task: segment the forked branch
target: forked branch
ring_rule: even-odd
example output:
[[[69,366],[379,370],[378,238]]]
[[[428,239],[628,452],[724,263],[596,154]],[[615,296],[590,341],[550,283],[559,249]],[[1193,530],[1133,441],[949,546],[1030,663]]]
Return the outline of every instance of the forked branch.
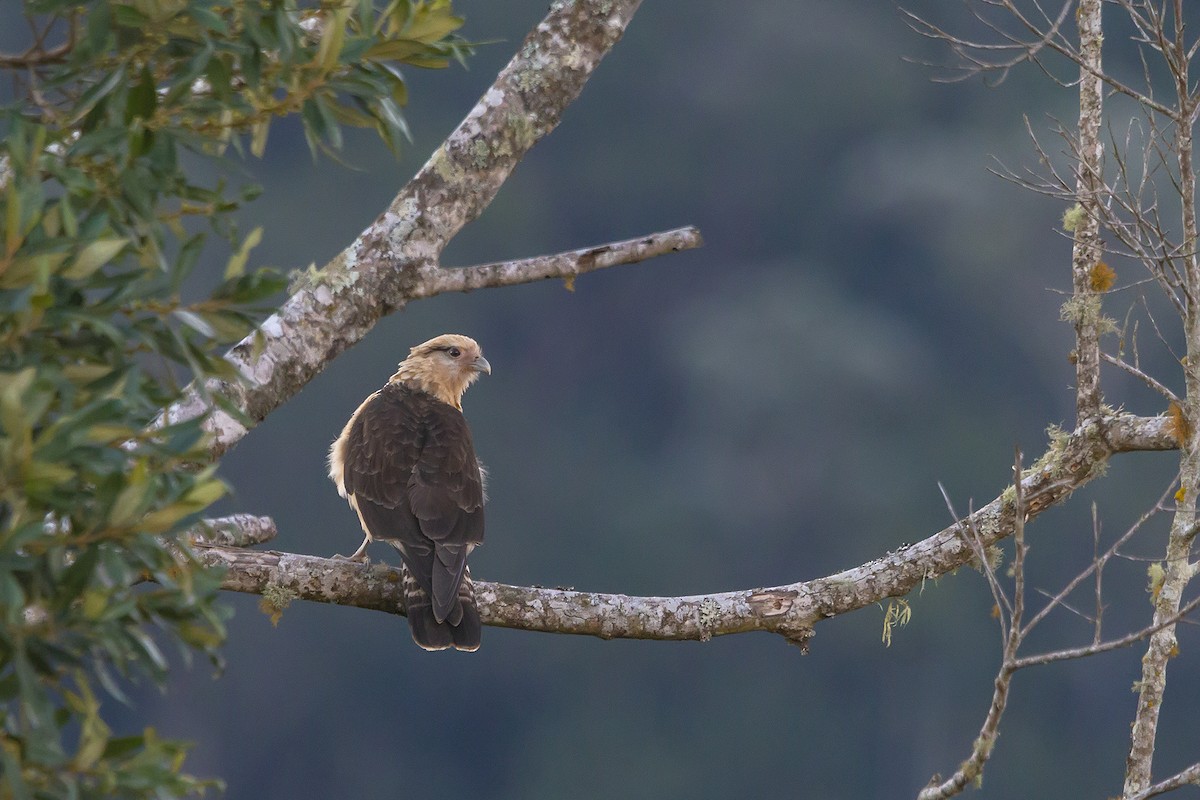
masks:
[[[256,333],[234,347],[225,357],[245,379],[239,382],[213,381],[192,391],[164,415],[171,422],[205,415],[205,425],[212,435],[212,455],[216,458],[242,438],[245,433],[309,382],[337,355],[361,339],[383,316],[403,307],[410,299],[436,294],[438,285],[467,275],[444,276],[439,273],[440,254],[463,226],[480,216],[528,150],[556,127],[566,107],[573,102],[600,61],[620,39],[641,0],[580,0],[554,3],[478,103],[372,225],[321,270],[311,269],[305,282]],[[494,268],[490,273],[496,282],[477,285],[504,285],[506,275]],[[214,398],[237,410],[236,416],[214,406]]]

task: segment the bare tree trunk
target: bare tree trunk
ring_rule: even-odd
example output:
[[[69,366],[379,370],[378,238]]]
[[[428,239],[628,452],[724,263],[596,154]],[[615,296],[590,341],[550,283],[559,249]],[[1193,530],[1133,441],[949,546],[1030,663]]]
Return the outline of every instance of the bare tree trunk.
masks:
[[[1200,289],[1200,266],[1196,257],[1197,227],[1193,146],[1193,121],[1196,107],[1189,83],[1189,53],[1184,37],[1183,0],[1174,0],[1174,37],[1164,49],[1174,77],[1178,102],[1175,147],[1178,162],[1183,236],[1182,249],[1184,284],[1186,353],[1184,360],[1185,398],[1177,417],[1176,433],[1180,447],[1180,489],[1175,496],[1176,507],[1167,545],[1163,579],[1154,599],[1154,624],[1177,618],[1184,591],[1197,569],[1188,559],[1195,534],[1197,493],[1200,488],[1200,435],[1193,421],[1200,419],[1200,311],[1196,294]],[[1142,663],[1137,706],[1125,776],[1124,797],[1133,798],[1150,787],[1159,719],[1166,689],[1168,661],[1178,653],[1175,623],[1163,625],[1151,638]]]
[[[1072,278],[1077,346],[1075,353],[1077,423],[1098,413],[1101,401],[1099,363],[1100,296],[1094,285],[1094,271],[1101,260],[1100,217],[1098,209],[1104,184],[1102,171],[1103,145],[1100,136],[1103,110],[1101,0],[1080,0],[1077,12],[1081,59],[1079,89],[1078,171],[1076,185],[1077,206],[1080,211],[1075,229],[1072,257]]]

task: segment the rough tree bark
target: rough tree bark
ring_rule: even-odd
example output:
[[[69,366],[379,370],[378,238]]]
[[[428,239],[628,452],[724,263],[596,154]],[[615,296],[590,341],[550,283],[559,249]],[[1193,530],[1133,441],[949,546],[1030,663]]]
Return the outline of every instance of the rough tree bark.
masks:
[[[373,224],[322,269],[313,271],[256,336],[239,343],[227,356],[245,380],[198,387],[163,416],[171,421],[205,415],[215,459],[322,370],[333,358],[366,335],[378,320],[417,298],[556,277],[569,280],[587,271],[699,246],[699,233],[691,227],[551,256],[458,269],[443,269],[439,258],[452,237],[482,212],[528,150],[552,130],[598,64],[622,36],[641,0],[556,1],[477,105]],[[861,565],[829,576],[784,585],[684,597],[641,597],[474,582],[484,624],[529,630],[614,637],[699,640],[753,630],[774,632],[805,648],[818,621],[907,593],[923,582],[978,561],[980,550],[994,544],[1101,473],[1112,454],[1136,450],[1168,450],[1180,447],[1178,426],[1171,418],[1135,416],[1106,409],[1101,402],[1099,372],[1100,293],[1093,276],[1102,252],[1100,221],[1104,219],[1101,134],[1102,85],[1124,90],[1101,70],[1100,0],[1079,1],[1080,50],[1070,53],[1059,28],[1069,16],[1065,8],[1035,49],[1014,59],[1005,69],[1049,48],[1080,63],[1080,124],[1077,182],[1068,192],[1080,206],[1072,255],[1073,321],[1076,327],[1077,422],[1019,479],[1022,512],[1018,520],[1014,488],[945,529]],[[245,549],[268,536],[269,520],[222,521],[223,538],[201,532],[192,541],[202,562],[225,568],[224,589],[259,594],[278,608],[297,598],[404,614],[398,570],[384,565],[360,565],[317,557]],[[1196,570],[1185,558],[1193,532],[1195,499],[1200,480],[1200,435],[1192,428],[1185,443],[1183,481],[1186,494],[1172,533],[1167,580],[1158,600],[1135,732],[1125,796],[1148,796],[1156,716],[1183,588]],[[1200,333],[1200,315],[1188,300],[1189,359],[1184,419],[1200,419]],[[1200,286],[1195,250],[1196,234],[1189,140],[1179,151],[1184,184],[1189,286]],[[960,776],[928,790],[939,798],[960,791],[968,781]]]
[[[1077,344],[1075,353],[1077,421],[1081,421],[1099,412],[1101,400],[1100,385],[1100,296],[1094,284],[1095,268],[1101,262],[1102,248],[1098,207],[1104,185],[1102,170],[1103,146],[1100,136],[1103,114],[1101,0],[1081,0],[1076,13],[1080,37],[1080,53],[1084,63],[1080,66],[1079,93],[1078,170],[1076,180],[1076,195],[1079,212],[1072,252],[1072,281],[1076,312],[1075,323]]]
[[[824,578],[778,586],[683,597],[643,597],[504,585],[475,579],[476,595],[483,623],[493,626],[614,638],[705,640],[715,636],[759,630],[776,633],[805,648],[817,621],[906,594],[922,583],[975,561],[978,542],[986,547],[1012,534],[1014,526],[1014,498],[1011,489],[964,519],[924,539],[859,566]],[[197,546],[197,554],[206,564],[226,568],[223,588],[234,591],[337,604],[403,614],[399,569],[383,565],[361,565],[320,557],[215,546]],[[1055,443],[1050,452],[1026,472],[1022,482],[1027,520],[1068,497],[1073,491],[1101,473],[1111,454],[1139,450],[1167,450],[1175,447],[1168,420],[1120,414],[1097,418]]]
[[[1177,157],[1182,235],[1180,250],[1185,283],[1183,323],[1187,355],[1182,359],[1185,388],[1182,408],[1177,408],[1175,433],[1180,445],[1180,485],[1166,550],[1163,581],[1154,598],[1154,624],[1159,625],[1176,618],[1187,586],[1197,573],[1198,565],[1189,561],[1196,530],[1197,497],[1200,492],[1200,430],[1195,423],[1200,417],[1200,308],[1196,292],[1200,292],[1200,260],[1197,256],[1198,228],[1193,157],[1193,140],[1197,102],[1189,75],[1190,50],[1184,38],[1183,2],[1177,0],[1173,5],[1174,37],[1161,43],[1174,79],[1177,100],[1174,150]],[[1147,791],[1151,785],[1159,719],[1166,688],[1168,661],[1179,653],[1174,622],[1162,626],[1151,638],[1142,661],[1142,676],[1137,685],[1138,699],[1126,769],[1124,797],[1133,797]]]
[[[438,259],[453,237],[486,208],[524,155],[557,126],[566,107],[578,96],[590,75],[621,37],[641,0],[557,1],[477,104],[371,226],[323,268],[310,273],[306,282],[261,327],[261,331],[236,345],[226,357],[244,378],[241,382],[214,381],[193,389],[185,399],[166,411],[165,420],[172,422],[207,414],[205,425],[212,435],[212,456],[219,457],[278,406],[287,401],[342,351],[360,341],[383,316],[402,308],[411,299],[454,290]],[[627,260],[563,260],[561,272],[500,271],[487,286],[524,282],[542,277],[571,277],[595,267],[647,258],[646,252]],[[700,238],[694,232],[668,234],[675,238],[663,252],[697,246]],[[479,280],[464,276],[460,290],[475,288]],[[239,411],[237,416],[215,406],[214,398]]]

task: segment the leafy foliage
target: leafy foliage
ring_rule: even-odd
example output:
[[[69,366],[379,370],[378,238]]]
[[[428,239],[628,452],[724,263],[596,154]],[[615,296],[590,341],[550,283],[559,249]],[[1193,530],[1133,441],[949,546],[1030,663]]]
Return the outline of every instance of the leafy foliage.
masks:
[[[180,396],[183,379],[236,378],[218,350],[249,333],[283,283],[277,272],[244,270],[261,229],[243,236],[231,216],[259,190],[210,177],[232,152],[262,154],[273,119],[298,114],[313,152],[338,148],[343,125],[371,127],[395,150],[405,136],[405,83],[395,63],[437,68],[467,53],[448,2],[325,2],[307,9],[283,0],[26,0],[31,41],[25,53],[0,57],[15,90],[0,109],[0,547],[0,797],[164,797],[199,792],[207,785],[181,773],[186,747],[149,731],[116,737],[101,714],[101,689],[119,700],[124,680],[165,676],[164,642],[217,657],[224,630],[214,599],[220,576],[200,568],[179,534],[225,490],[207,459],[201,422],[156,425],[159,410]],[[200,273],[214,233],[229,253],[221,279]]]

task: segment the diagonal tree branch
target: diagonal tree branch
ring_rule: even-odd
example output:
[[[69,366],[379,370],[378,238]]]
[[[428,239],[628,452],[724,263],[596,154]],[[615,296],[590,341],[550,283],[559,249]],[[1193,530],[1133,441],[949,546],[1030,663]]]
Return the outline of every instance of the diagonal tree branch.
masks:
[[[404,306],[413,297],[434,295],[425,285],[439,275],[438,264],[443,249],[456,234],[486,208],[524,155],[557,126],[566,107],[577,98],[589,76],[622,36],[641,0],[581,0],[555,3],[473,109],[374,223],[322,269],[310,272],[307,280],[258,331],[233,348],[226,357],[245,379],[241,382],[211,381],[201,390],[198,386],[163,415],[168,423],[205,415],[215,458],[230,448],[255,425],[309,382],[330,360],[363,338],[381,317]],[[213,398],[237,410],[244,420],[214,406]]]
[[[1200,784],[1200,763],[1196,763],[1181,771],[1173,776],[1151,786],[1129,797],[1129,800],[1146,800],[1175,790],[1187,785],[1193,785]]]
[[[1014,528],[1015,493],[1011,489],[964,519],[919,542],[835,575],[779,586],[682,597],[644,597],[515,586],[475,580],[476,596],[484,624],[517,629],[619,638],[706,640],[714,636],[757,630],[775,632],[804,647],[818,621],[907,593],[923,583],[974,561],[973,537],[985,547],[1011,535]],[[223,589],[258,594],[272,587],[293,598],[404,613],[399,570],[382,564],[363,565],[312,556],[197,545],[196,552],[204,563],[226,569]],[[1170,450],[1176,446],[1164,417],[1146,418],[1122,414],[1093,419],[1062,439],[1020,479],[1028,519],[1069,496],[1077,488],[1099,474],[1113,453],[1137,450]]]

